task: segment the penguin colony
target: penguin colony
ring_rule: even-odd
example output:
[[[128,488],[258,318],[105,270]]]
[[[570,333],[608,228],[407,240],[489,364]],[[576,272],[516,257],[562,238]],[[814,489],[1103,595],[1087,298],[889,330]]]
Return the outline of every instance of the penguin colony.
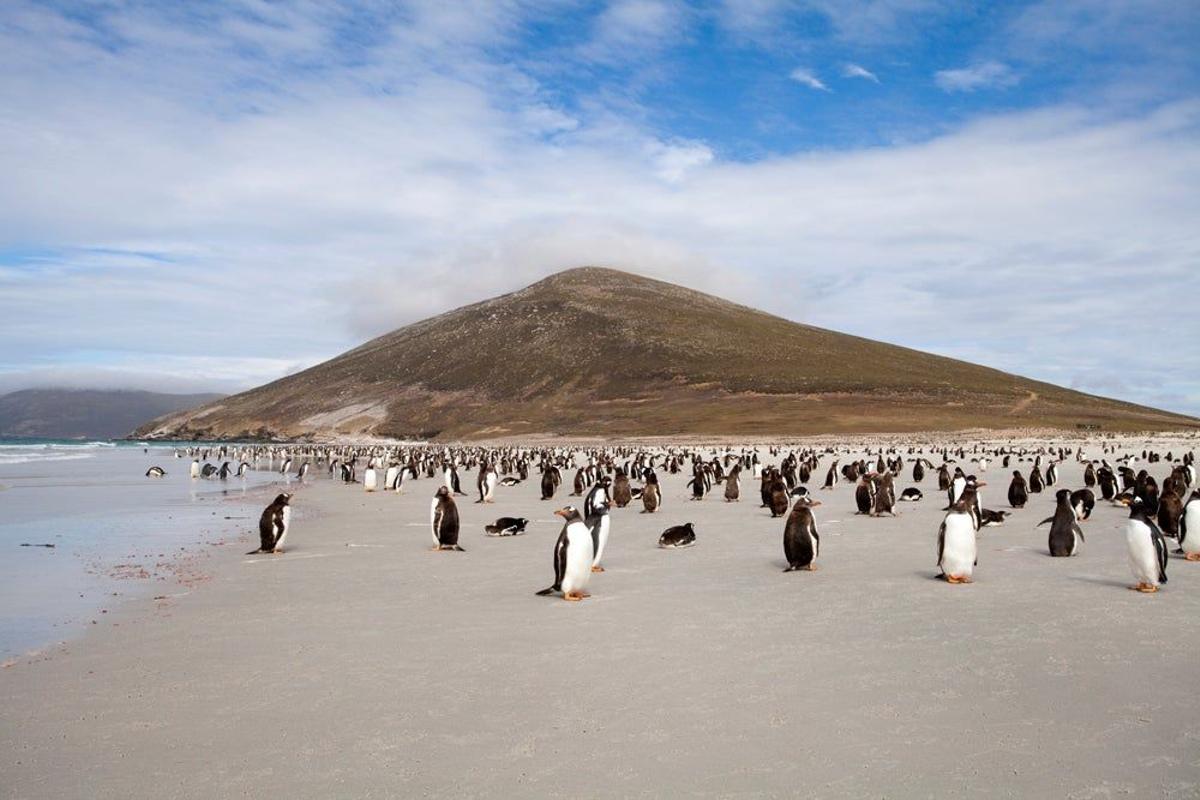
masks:
[[[456,497],[462,497],[461,472],[476,471],[477,504],[494,504],[500,489],[538,480],[542,501],[553,501],[561,491],[564,473],[571,476],[571,496],[582,499],[553,511],[563,524],[552,550],[553,583],[537,595],[559,594],[570,602],[586,598],[593,575],[604,572],[603,560],[612,533],[612,509],[640,505],[640,513],[659,513],[663,506],[658,474],[686,475],[690,501],[703,503],[718,486],[723,503],[741,502],[742,475],[759,482],[761,510],[783,520],[783,552],[788,571],[815,571],[822,551],[815,510],[823,504],[810,493],[807,483],[819,479],[824,490],[844,482],[854,485],[855,513],[872,518],[897,516],[897,501],[924,502],[924,491],[913,485],[896,494],[896,482],[908,474],[919,485],[931,471],[945,497],[944,515],[936,534],[936,569],[948,584],[972,584],[979,564],[979,543],[983,528],[1005,524],[1013,513],[1059,482],[1059,464],[1070,458],[1082,465],[1084,488],[1054,490],[1055,512],[1031,528],[1047,526],[1047,553],[1052,557],[1079,557],[1086,543],[1083,526],[1095,509],[1097,498],[1130,511],[1123,529],[1133,586],[1138,592],[1155,593],[1165,584],[1171,552],[1188,561],[1200,561],[1200,493],[1193,453],[1118,453],[1117,445],[1102,442],[1100,458],[1087,457],[1082,447],[917,448],[878,448],[873,457],[847,460],[846,448],[694,448],[686,447],[522,448],[355,446],[293,446],[220,445],[176,450],[175,458],[191,458],[191,479],[227,481],[235,474],[243,478],[249,469],[276,471],[303,481],[311,466],[346,484],[362,483],[366,491],[402,492],[409,483],[430,478],[438,484],[430,503],[432,550],[463,553]],[[292,494],[283,492],[263,511],[258,553],[281,553],[289,529]],[[1006,497],[1010,510],[988,509],[982,504],[986,482],[975,476],[995,461],[1010,475]],[[664,549],[689,548],[699,541],[695,524],[689,522],[666,527],[657,544]],[[525,534],[529,518],[501,517],[483,528],[486,536],[503,537]],[[1145,466],[1167,473],[1160,484]],[[151,467],[146,477],[165,477],[161,467]]]

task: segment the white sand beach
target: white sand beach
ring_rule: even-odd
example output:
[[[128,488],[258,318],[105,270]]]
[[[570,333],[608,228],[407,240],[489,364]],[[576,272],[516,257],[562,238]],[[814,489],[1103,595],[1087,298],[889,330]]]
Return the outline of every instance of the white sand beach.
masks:
[[[898,518],[855,516],[852,486],[819,492],[821,473],[812,476],[821,547],[818,571],[783,574],[782,523],[759,507],[757,482],[743,480],[742,502],[688,501],[684,475],[663,476],[665,506],[655,515],[615,508],[605,573],[593,576],[591,598],[577,604],[533,595],[552,581],[551,549],[562,523],[551,512],[569,502],[570,478],[554,501],[540,502],[535,480],[500,490],[493,506],[458,497],[465,553],[431,552],[427,518],[435,480],[414,480],[400,496],[319,479],[296,490],[294,527],[282,556],[244,555],[257,541],[251,528],[211,557],[212,581],[164,600],[131,600],[82,637],[0,669],[0,795],[10,798],[547,796],[606,797],[1195,797],[1200,795],[1200,697],[1194,690],[1200,639],[1200,566],[1172,555],[1168,583],[1156,596],[1132,592],[1121,527],[1128,513],[1101,501],[1084,528],[1088,540],[1077,558],[1051,559],[1039,522],[1054,510],[1053,490],[1037,495],[1002,527],[983,529],[975,584],[955,587],[936,579],[935,539],[945,501],[930,473],[922,503],[901,504]],[[698,546],[676,552],[655,547],[661,530],[690,520],[697,528]],[[1003,509],[1009,474],[996,461],[985,474],[984,506]],[[531,518],[527,536],[485,538],[482,525],[504,515]],[[1064,462],[1059,486],[1082,487],[1078,465]]]

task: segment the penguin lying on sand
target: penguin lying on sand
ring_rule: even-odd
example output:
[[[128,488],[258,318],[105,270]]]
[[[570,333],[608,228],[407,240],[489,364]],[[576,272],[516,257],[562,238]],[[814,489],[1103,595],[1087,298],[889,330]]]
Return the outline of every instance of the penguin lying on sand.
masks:
[[[524,518],[517,518],[503,517],[496,520],[493,524],[485,526],[486,535],[491,536],[511,536],[524,534],[529,520]]]

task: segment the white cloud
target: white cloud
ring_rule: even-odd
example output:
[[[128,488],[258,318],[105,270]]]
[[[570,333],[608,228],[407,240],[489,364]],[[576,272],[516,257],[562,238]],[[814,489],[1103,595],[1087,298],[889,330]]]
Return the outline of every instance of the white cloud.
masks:
[[[789,77],[793,80],[809,87],[813,89],[827,92],[831,91],[827,85],[819,79],[815,73],[807,68],[797,67],[790,73]]]
[[[623,62],[644,57],[677,41],[686,28],[688,13],[686,6],[677,0],[613,0],[595,19],[593,39],[582,50],[582,55],[588,59],[605,62]]]
[[[868,80],[876,83],[880,82],[877,76],[872,72],[858,64],[848,63],[843,66],[843,76],[849,78],[859,78]]]
[[[925,142],[885,148],[781,155],[751,164],[722,159],[708,142],[659,136],[637,118],[583,105],[567,108],[529,77],[491,59],[473,20],[395,24],[366,59],[292,77],[280,91],[232,90],[253,73],[284,81],[286,70],[205,44],[182,53],[158,31],[113,52],[45,10],[30,6],[42,27],[35,44],[22,30],[0,33],[0,249],[49,245],[34,269],[14,260],[0,267],[0,387],[49,369],[96,379],[100,369],[160,378],[151,388],[243,388],[352,347],[361,339],[581,264],[606,264],[673,280],[797,320],[957,356],[1099,392],[1116,385],[1129,399],[1198,410],[1200,352],[1178,346],[1163,360],[1127,358],[1129,342],[1162,342],[1162,317],[1163,297],[1200,297],[1200,101],[1177,102],[1129,117],[1062,107],[984,118]],[[454,45],[419,60],[397,44],[429,41],[462,24]],[[1170,326],[1182,343],[1200,338],[1197,321],[1178,313]],[[306,52],[305,35],[283,50]]]
[[[1020,79],[1008,65],[995,61],[988,61],[964,68],[938,71],[934,77],[935,83],[943,90],[949,92],[971,92],[987,88],[1006,88],[1016,84]]]

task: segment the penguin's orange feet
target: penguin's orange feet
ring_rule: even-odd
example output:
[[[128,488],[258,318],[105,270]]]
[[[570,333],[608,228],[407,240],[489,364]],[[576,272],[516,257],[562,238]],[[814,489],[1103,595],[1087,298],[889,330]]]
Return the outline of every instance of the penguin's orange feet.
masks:
[[[1158,586],[1151,584],[1144,584],[1139,587],[1139,591],[1143,593],[1156,593],[1158,590]]]
[[[605,568],[599,565],[595,565],[590,569],[594,573],[601,573],[605,572]]]
[[[816,571],[818,567],[814,564],[810,564],[803,568],[806,570],[809,571]]]
[[[1200,553],[1187,553],[1184,558],[1189,561],[1200,561]]]
[[[953,575],[947,575],[946,578],[947,582],[951,584],[958,584],[962,582],[962,580],[959,576]]]
[[[572,602],[577,602],[583,599],[582,595],[574,592],[564,593],[564,600]]]

